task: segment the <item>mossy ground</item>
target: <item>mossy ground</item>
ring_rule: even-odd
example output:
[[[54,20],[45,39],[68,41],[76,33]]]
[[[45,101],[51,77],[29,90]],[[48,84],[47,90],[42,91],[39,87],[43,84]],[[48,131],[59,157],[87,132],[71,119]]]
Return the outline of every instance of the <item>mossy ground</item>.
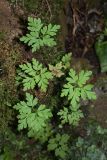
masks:
[[[3,156],[7,156],[10,160],[17,159],[15,160],[24,159],[35,159],[35,155],[37,155],[38,159],[41,157],[41,147],[39,150],[36,142],[31,141],[27,138],[23,134],[19,136],[18,133],[16,126],[17,124],[16,114],[12,107],[17,101],[19,97],[19,95],[24,95],[21,91],[17,89],[16,82],[15,77],[16,79],[16,70],[18,65],[24,62],[28,61],[32,58],[32,54],[30,50],[26,50],[23,45],[19,45],[20,30],[21,26],[23,29],[24,24],[19,24],[21,18],[24,19],[23,17],[17,17],[17,14],[14,14],[13,9],[15,7],[23,8],[25,15],[24,14],[26,21],[29,14],[30,15],[35,15],[38,17],[42,18],[45,23],[52,22],[52,19],[55,23],[57,20],[56,16],[59,11],[58,6],[59,8],[61,0],[57,1],[49,1],[49,4],[44,1],[42,4],[39,0],[34,3],[36,1],[32,0],[31,1],[25,0],[24,2],[24,6],[22,5],[22,1],[18,1],[17,0],[18,4],[16,4],[16,1],[10,1],[10,4],[5,0],[1,2],[0,3],[0,16],[1,20],[0,29],[1,30],[0,35],[0,137],[1,135],[0,142],[0,158],[2,158],[2,154],[3,152]],[[41,51],[35,57],[45,64],[46,65],[49,63],[53,62],[53,57],[54,55],[56,62],[60,57],[61,56],[56,47],[55,46],[54,50],[48,50],[43,53]],[[55,102],[55,101],[54,97],[53,100],[50,94],[44,99],[44,103],[48,103],[49,104],[48,100],[53,101],[53,106]],[[37,95],[43,103],[42,95],[38,91]],[[49,94],[53,93],[52,92],[52,88],[51,91],[49,88]],[[35,147],[36,145],[37,149],[35,151]],[[14,147],[14,154],[12,151]],[[39,147],[41,146],[38,143]],[[5,142],[4,140],[5,137]]]

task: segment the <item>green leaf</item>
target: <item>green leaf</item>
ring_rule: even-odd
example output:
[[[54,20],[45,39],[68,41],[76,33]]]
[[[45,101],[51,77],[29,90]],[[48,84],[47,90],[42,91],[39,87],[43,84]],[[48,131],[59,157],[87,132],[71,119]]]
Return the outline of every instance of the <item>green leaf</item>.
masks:
[[[85,83],[86,85],[87,80],[89,80],[89,79],[92,74],[92,72],[90,71],[86,71],[82,70],[79,74],[78,84],[81,88]]]
[[[71,102],[69,103],[73,106],[77,106],[77,105],[80,101],[81,99],[85,100],[88,99],[92,100],[90,99],[94,99],[96,98],[95,93],[91,90],[93,89],[93,85],[89,84],[86,84],[87,80],[89,80],[90,77],[92,73],[91,71],[85,71],[83,70],[79,72],[81,73],[77,74],[76,75],[76,71],[72,69],[70,69],[69,75],[70,76],[66,78],[67,82],[64,86],[61,93],[61,97],[67,96],[69,101]]]
[[[70,53],[66,54],[66,55],[62,57],[62,64],[63,64],[65,69],[70,67],[71,59],[72,53]]]
[[[102,40],[102,34],[100,35],[96,43],[95,42],[95,47],[96,53],[99,59],[101,70],[101,72],[107,72],[107,41],[105,40],[106,34],[105,33],[107,32],[105,32]]]
[[[37,98],[34,98],[33,95],[32,95],[28,93],[26,93],[26,95],[27,105],[32,107],[36,106],[38,102]]]
[[[58,133],[58,135],[57,133],[55,137],[50,139],[48,143],[48,150],[50,151],[54,150],[55,151],[55,155],[58,157],[63,158],[61,159],[66,159],[66,157],[68,153],[69,147],[68,149],[68,144],[67,144],[69,140],[70,136],[69,138],[69,135],[65,134],[61,135]]]
[[[48,150],[51,150],[49,151],[54,150],[57,148],[57,144],[53,143],[52,143],[48,145]]]
[[[49,82],[49,79],[50,81],[53,77],[51,72],[46,69],[48,68],[44,68],[42,64],[40,64],[37,60],[33,58],[32,61],[32,63],[29,63],[23,64],[19,66],[21,70],[19,70],[18,74],[19,78],[17,80],[19,79],[20,83],[21,81],[23,85],[25,91],[30,89],[34,89],[36,86],[40,87],[41,90],[45,92],[46,92]]]
[[[16,104],[13,108],[14,108],[19,111],[19,115],[17,116],[18,120],[18,130],[22,130],[26,128],[28,128],[28,129],[33,136],[39,131],[39,132],[44,128],[47,126],[47,122],[49,121],[52,116],[51,110],[46,108],[46,106],[44,105],[40,105],[38,108],[38,101],[37,99],[33,97],[34,96],[28,93],[26,93],[26,102],[24,101],[22,101]],[[33,109],[35,106],[35,108],[32,112],[32,107]]]
[[[70,68],[69,77],[66,78],[67,81],[65,85],[64,83],[63,89],[62,87],[61,97],[65,97],[64,96],[68,98],[68,101],[70,101],[70,105],[68,110],[66,109],[64,107],[64,110],[60,110],[60,112],[58,112],[58,114],[60,117],[61,121],[61,125],[62,125],[68,122],[69,124],[78,125],[78,123],[83,116],[83,114],[79,108],[79,106],[81,99],[85,100],[89,99],[90,100],[94,100],[96,99],[96,95],[95,92],[92,91],[93,87],[93,85],[91,84],[87,84],[87,82],[92,74],[92,72],[90,71],[83,71],[85,70],[79,71],[81,72],[77,74],[75,70],[71,69]],[[70,108],[71,111],[69,111]]]
[[[39,17],[38,19],[36,18],[28,17],[28,27],[27,27],[29,31],[29,34],[25,34],[27,35],[21,37],[20,40],[21,41],[28,44],[28,46],[31,46],[32,50],[32,52],[34,52],[38,50],[42,47],[44,46],[53,47],[55,44],[56,46],[56,43],[54,37],[57,33],[60,28],[60,26],[59,25],[55,25],[49,24],[48,26],[44,26],[44,25]]]
[[[75,83],[78,79],[78,75],[77,77],[75,70],[71,69],[70,70],[69,75],[72,79],[72,81],[73,79]]]

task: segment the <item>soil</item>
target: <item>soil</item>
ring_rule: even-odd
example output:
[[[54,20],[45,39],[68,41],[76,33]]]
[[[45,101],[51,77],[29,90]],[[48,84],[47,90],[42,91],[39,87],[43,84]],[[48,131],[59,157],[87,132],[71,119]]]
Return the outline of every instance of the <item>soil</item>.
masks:
[[[105,128],[107,128],[107,94],[103,95],[100,95],[97,100],[96,99],[95,106],[91,108],[90,109],[90,116],[92,119],[96,119],[98,121],[96,122],[100,122],[98,123]]]
[[[21,29],[20,28],[19,20],[14,14],[12,11],[11,7],[8,2],[9,1],[3,0],[1,0],[0,3],[0,32],[4,32],[6,36],[6,39],[7,43],[11,43],[13,39],[17,37],[18,35],[22,33]]]

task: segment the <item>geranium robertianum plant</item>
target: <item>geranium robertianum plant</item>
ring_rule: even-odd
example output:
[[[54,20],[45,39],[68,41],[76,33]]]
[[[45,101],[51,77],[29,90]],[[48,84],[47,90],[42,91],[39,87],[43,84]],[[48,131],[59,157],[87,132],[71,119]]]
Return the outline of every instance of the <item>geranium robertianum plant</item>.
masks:
[[[17,78],[18,84],[22,84],[24,90],[26,94],[26,100],[20,101],[13,107],[18,111],[18,130],[27,129],[29,137],[34,137],[35,139],[39,139],[42,143],[47,142],[47,147],[48,151],[54,151],[56,157],[61,159],[65,159],[69,156],[69,151],[68,142],[71,136],[64,130],[64,126],[68,123],[69,127],[74,126],[78,126],[80,120],[85,116],[81,108],[81,100],[95,100],[96,96],[93,90],[93,85],[88,82],[93,72],[85,70],[81,70],[78,74],[74,69],[71,68],[71,53],[63,55],[61,61],[54,65],[50,64],[49,68],[44,66],[34,58],[29,62],[19,65],[18,76]],[[52,47],[56,44],[54,37],[60,27],[59,25],[54,25],[50,24],[45,27],[41,20],[29,17],[28,20],[28,26],[29,34],[23,36],[20,40],[32,47],[33,52],[40,48],[45,46]],[[35,90],[39,88],[41,92],[47,93],[47,89],[49,85],[50,80],[57,83],[57,79],[60,83],[60,90],[57,90],[58,94],[58,101],[62,102],[62,106],[56,106],[53,108],[50,106],[44,104],[40,104],[40,103],[34,94],[33,94]],[[63,102],[65,96],[66,106]],[[32,94],[28,93],[32,91]],[[62,81],[63,78],[63,83]]]

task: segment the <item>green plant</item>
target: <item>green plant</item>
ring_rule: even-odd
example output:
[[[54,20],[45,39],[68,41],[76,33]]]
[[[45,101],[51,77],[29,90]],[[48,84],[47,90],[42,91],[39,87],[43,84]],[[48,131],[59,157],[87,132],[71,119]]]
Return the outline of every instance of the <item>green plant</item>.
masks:
[[[70,153],[71,154],[70,157],[73,157],[73,160],[80,160],[80,156],[81,158],[81,160],[106,160],[107,158],[106,151],[107,147],[106,149],[107,143],[106,141],[107,137],[107,129],[102,128],[102,127],[95,123],[91,122],[91,124],[88,123],[87,128],[84,129],[86,129],[86,133],[84,137],[85,138],[81,137],[76,138],[74,142],[73,142],[71,146]]]
[[[51,138],[48,143],[48,150],[51,151],[55,151],[55,155],[58,157],[63,158],[61,159],[65,159],[68,153],[69,153],[68,150],[69,152],[68,144],[69,138],[70,138],[68,134],[66,134],[60,135],[59,133],[54,137],[56,138]]]
[[[80,101],[81,99],[85,100],[90,99],[88,100],[95,99],[96,99],[96,96],[94,92],[92,91],[93,85],[89,84],[86,84],[90,77],[92,73],[91,71],[86,71],[82,70],[79,74],[76,74],[75,70],[71,69],[70,69],[69,73],[69,77],[66,78],[67,82],[64,86],[61,93],[61,97],[67,96],[68,97],[68,101],[70,101],[69,109],[65,107],[59,111],[58,114],[59,115],[61,120],[61,124],[60,126],[61,128],[63,124],[68,123],[71,125],[77,126],[80,120],[80,119],[84,117],[82,111],[80,109]]]
[[[46,92],[47,87],[49,82],[47,82],[53,78],[52,73],[47,70],[47,68],[44,68],[42,64],[40,64],[37,60],[33,58],[32,61],[32,63],[29,63],[23,64],[19,66],[20,68],[19,72],[18,70],[18,74],[17,81],[19,82],[21,81],[24,87],[24,89],[25,91],[29,89],[33,89],[37,86],[40,87],[41,90],[45,92]]]
[[[76,144],[76,146],[78,149],[78,151],[79,149],[82,154],[82,160],[91,160],[89,159],[94,160],[106,160],[106,157],[102,150],[100,150],[97,146],[93,144],[89,146],[89,144],[88,144],[83,140],[85,139],[79,138],[78,139],[78,140]],[[82,152],[83,149],[83,154]]]
[[[107,56],[107,39],[106,41],[107,33],[107,22],[105,22],[105,29],[104,30],[97,39],[96,44],[95,42],[95,47],[96,53],[99,59],[101,70],[101,72],[107,72],[107,60],[106,62]]]
[[[83,70],[79,72],[81,73],[77,74],[76,74],[75,70],[71,69],[70,69],[69,73],[69,77],[66,78],[67,82],[64,86],[61,93],[61,97],[67,96],[69,101],[70,101],[71,106],[77,106],[81,99],[85,100],[87,99],[91,100],[92,99],[96,99],[96,97],[95,92],[92,91],[93,85],[91,84],[86,84],[92,74],[92,72],[90,71],[85,71]]]
[[[51,124],[46,123],[46,127],[44,128],[45,127],[41,128],[41,130],[40,131],[35,133],[33,131],[33,135],[32,133],[30,133],[30,137],[32,137],[39,140],[42,144],[48,141],[48,140],[53,134],[53,129],[51,125]]]
[[[5,38],[5,32],[0,32],[0,41],[3,41]]]
[[[79,106],[76,107],[71,109],[71,107],[69,108],[64,107],[64,108],[60,110],[57,114],[59,115],[61,120],[61,124],[58,126],[61,127],[62,129],[62,127],[65,123],[69,123],[69,125],[72,125],[77,126],[79,122],[81,119],[81,118],[85,117],[84,116],[82,112],[79,108]]]
[[[92,74],[92,71],[82,70],[77,72],[71,68],[71,53],[70,53],[63,56],[61,60],[57,63],[52,65],[49,65],[49,70],[43,67],[43,65],[33,58],[31,62],[32,63],[28,62],[19,66],[17,82],[23,84],[24,91],[31,89],[30,92],[34,93],[37,88],[36,94],[38,97],[42,95],[42,99],[45,105],[39,105],[37,98],[30,94],[26,93],[26,101],[21,101],[14,106],[14,109],[18,110],[18,129],[19,131],[24,129],[28,130],[28,137],[32,137],[39,141],[39,143],[44,144],[48,144],[47,149],[53,153],[55,153],[55,156],[53,155],[52,159],[67,159],[71,159],[70,153],[69,142],[72,136],[67,134],[65,129],[67,126],[70,133],[74,127],[70,127],[79,125],[79,121],[85,116],[81,108],[83,107],[81,101],[90,100],[95,100],[96,96],[93,90],[93,85],[88,82]],[[21,38],[21,42],[22,41],[32,47],[32,52],[36,51],[42,47],[47,46],[53,47],[56,43],[54,37],[60,27],[56,25],[52,26],[50,23],[48,26],[44,26],[40,19],[28,18],[28,26],[29,34]],[[47,90],[48,85],[50,80],[56,81],[49,84],[49,90]],[[65,101],[60,97],[67,97]],[[47,93],[39,92],[38,87],[42,91]],[[73,150],[75,148],[76,142],[75,145],[73,143]],[[82,156],[83,160],[88,157]],[[42,149],[39,150],[43,150],[42,146],[38,146]],[[52,96],[53,100],[48,98]],[[45,151],[44,154],[48,155],[47,154],[47,151]],[[51,108],[47,108],[48,104]],[[43,99],[43,94],[46,98]],[[66,80],[65,84],[62,83]],[[66,125],[67,122],[70,125]],[[42,159],[42,156],[38,157]],[[52,78],[55,76],[56,78]],[[72,146],[71,149],[72,152]],[[46,157],[48,159],[47,155]]]
[[[80,101],[81,99],[85,100],[90,99],[88,100],[95,99],[96,99],[96,95],[95,94],[92,90],[93,89],[93,85],[91,84],[87,84],[87,82],[89,79],[92,73],[91,71],[85,71],[83,70],[79,72],[81,73],[76,74],[75,70],[71,69],[70,69],[69,73],[69,77],[66,78],[67,82],[64,86],[61,93],[61,97],[67,96],[70,103],[69,108],[64,107],[64,109],[61,109],[57,114],[59,117],[60,115],[61,123],[60,128],[63,124],[67,123],[77,126],[80,119],[84,117],[82,112],[80,109]],[[46,92],[47,87],[48,83],[48,80],[53,78],[52,74],[57,77],[62,77],[60,76],[64,75],[64,69],[69,69],[70,65],[71,54],[68,54],[62,58],[62,61],[55,66],[56,67],[49,65],[51,72],[47,71],[47,69],[45,68],[43,68],[42,64],[38,64],[40,63],[35,59],[32,59],[32,63],[28,63],[26,64],[20,65],[21,70],[23,70],[18,73],[19,78],[19,82],[21,80],[23,84],[25,92],[28,89],[34,89],[36,85],[37,87],[38,85],[41,89],[41,90]]]
[[[42,130],[46,127],[48,122],[52,116],[51,110],[46,108],[46,106],[44,105],[40,105],[39,107],[37,98],[33,98],[32,94],[26,93],[26,103],[25,101],[21,101],[14,106],[15,109],[19,111],[18,120],[18,129],[19,131],[24,129],[27,128],[28,128],[29,132],[28,130],[28,136],[32,136],[33,134],[33,136],[38,132]]]
[[[29,44],[27,45],[32,47],[32,52],[38,51],[37,50],[44,46],[53,47],[55,44],[56,46],[56,43],[54,37],[59,29],[60,27],[59,25],[55,25],[49,24],[48,26],[44,26],[44,25],[39,17],[37,20],[36,18],[28,17],[28,27],[29,33],[27,34],[21,38],[20,37],[20,41],[25,42],[23,43],[27,43]]]
[[[63,66],[65,69],[69,69],[70,67],[72,57],[72,53],[67,53],[69,54],[65,54],[62,58],[61,61],[63,65]]]
[[[13,159],[13,154],[9,148],[8,147],[4,147],[4,152],[1,156],[0,154],[0,159],[3,160],[13,160],[14,158]]]

